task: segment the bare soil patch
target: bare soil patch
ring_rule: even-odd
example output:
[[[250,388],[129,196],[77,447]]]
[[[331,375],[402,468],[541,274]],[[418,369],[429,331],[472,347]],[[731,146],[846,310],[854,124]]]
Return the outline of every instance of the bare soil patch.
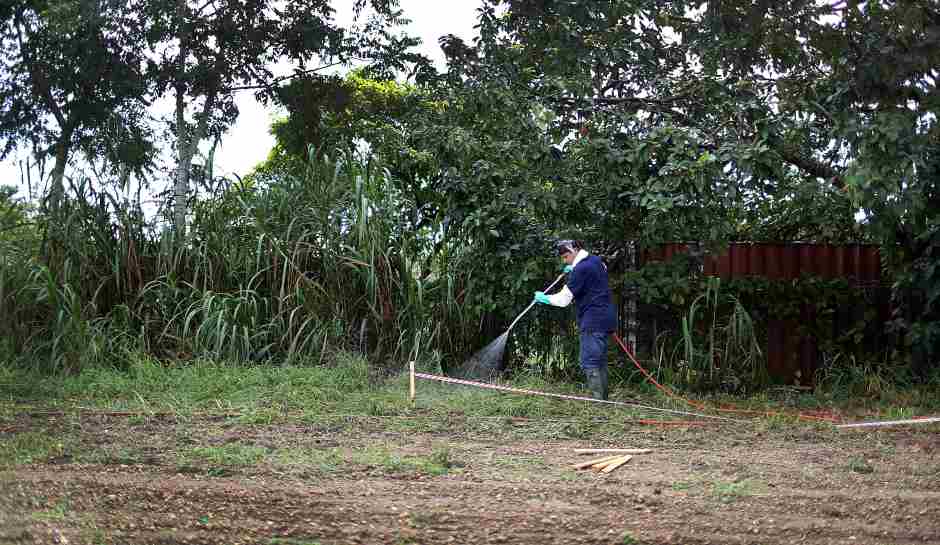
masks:
[[[0,446],[13,453],[12,446],[49,442],[39,457],[0,468],[0,543],[139,544],[425,544],[429,543],[720,544],[889,544],[940,543],[940,436],[937,429],[838,432],[819,428],[728,425],[694,428],[634,426],[627,422],[619,435],[598,437],[582,424],[570,428],[539,420],[499,419],[483,424],[457,419],[425,425],[421,416],[400,419],[358,418],[258,425],[225,418],[130,417],[100,414],[37,414],[20,414],[4,423]],[[583,459],[572,448],[624,446],[655,449],[607,475],[572,471],[570,465]]]

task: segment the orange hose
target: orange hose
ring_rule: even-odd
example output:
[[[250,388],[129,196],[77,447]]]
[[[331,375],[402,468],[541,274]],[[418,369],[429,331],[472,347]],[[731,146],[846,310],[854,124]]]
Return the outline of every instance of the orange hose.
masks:
[[[675,393],[670,389],[662,385],[653,378],[651,374],[642,367],[622,340],[615,332],[611,334],[614,339],[648,381],[669,397],[679,400],[687,404],[700,410],[708,410],[708,408],[702,404],[694,402],[688,399],[682,397]]]
[[[622,340],[616,333],[611,333],[613,338],[647,380],[668,397],[681,401],[700,410],[713,410],[720,412],[738,414],[754,414],[762,416],[788,416],[811,421],[824,421],[836,423],[841,421],[834,417],[821,416],[799,413],[795,414],[771,411],[757,411],[740,409],[724,408],[710,409],[701,403],[690,400],[677,394],[673,391],[657,382],[649,372],[645,370]]]

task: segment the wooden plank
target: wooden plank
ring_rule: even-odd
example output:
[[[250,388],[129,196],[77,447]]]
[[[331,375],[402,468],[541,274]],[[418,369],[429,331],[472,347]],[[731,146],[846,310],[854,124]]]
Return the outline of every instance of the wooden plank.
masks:
[[[618,460],[610,463],[600,471],[603,473],[609,473],[624,464],[628,462],[632,459],[632,455],[625,455]]]
[[[619,455],[610,460],[606,461],[590,466],[590,470],[599,471],[603,469],[608,465],[616,462],[621,459],[622,455]]]
[[[597,470],[601,470],[610,464],[615,463],[622,459],[623,455],[617,455],[609,460],[590,466],[590,469]]]
[[[618,455],[611,460],[606,461],[601,463],[592,465],[590,469],[598,470],[602,470],[612,465],[616,466],[624,464],[624,458],[630,459],[633,456],[629,455]]]
[[[876,427],[895,426],[917,424],[940,423],[940,417],[918,417],[918,418],[902,420],[862,422],[846,424],[836,425],[835,428],[839,429],[869,427]]]
[[[583,462],[570,466],[574,469],[583,469],[602,462],[610,461],[621,456],[618,455],[614,455]]]

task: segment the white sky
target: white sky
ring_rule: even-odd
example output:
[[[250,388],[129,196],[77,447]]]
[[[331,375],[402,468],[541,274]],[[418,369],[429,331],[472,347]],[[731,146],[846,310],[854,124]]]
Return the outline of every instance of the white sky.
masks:
[[[245,174],[266,157],[274,142],[268,130],[275,113],[258,104],[251,92],[242,92],[235,98],[240,111],[239,119],[222,139],[215,155],[215,171],[218,175]],[[469,42],[476,36],[476,10],[480,5],[480,0],[400,0],[400,6],[412,23],[403,30],[421,39],[423,43],[419,50],[433,60],[440,70],[444,65],[444,57],[438,45],[438,38],[446,34],[454,34]],[[26,156],[21,151],[0,163],[0,185],[19,185],[20,177],[18,161]],[[338,22],[346,25],[351,18],[350,0],[333,0]],[[24,186],[17,196],[26,197],[26,191]]]

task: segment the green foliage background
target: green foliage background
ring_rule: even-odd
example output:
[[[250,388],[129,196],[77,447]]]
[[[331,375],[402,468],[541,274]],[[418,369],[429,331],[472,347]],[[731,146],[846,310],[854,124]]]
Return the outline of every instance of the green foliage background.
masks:
[[[389,1],[363,33],[348,36],[335,26],[279,28],[280,35],[322,39],[316,44],[290,42],[290,51],[334,51],[339,63],[359,54],[375,62],[339,78],[302,66],[286,81],[249,73],[260,96],[286,112],[271,128],[278,141],[267,160],[242,179],[214,176],[211,155],[192,168],[182,152],[176,161],[197,183],[183,197],[168,195],[159,215],[145,214],[139,189],[183,178],[156,172],[151,145],[185,143],[222,130],[235,118],[229,84],[208,91],[152,66],[113,96],[114,115],[133,122],[133,135],[107,132],[116,125],[82,109],[81,136],[45,123],[54,107],[40,88],[36,62],[24,53],[80,43],[47,30],[69,11],[50,13],[25,0],[0,13],[5,43],[12,44],[18,29],[34,29],[38,38],[5,59],[18,68],[0,78],[0,133],[5,149],[30,144],[38,157],[55,157],[56,143],[79,150],[108,168],[69,172],[41,204],[17,202],[5,191],[0,202],[0,360],[48,371],[77,372],[92,365],[124,366],[141,351],[163,360],[213,359],[244,363],[326,365],[337,352],[351,350],[367,355],[376,373],[395,371],[410,358],[445,370],[488,342],[559,272],[550,243],[560,237],[579,239],[609,262],[618,303],[631,296],[669,316],[670,326],[649,357],[675,382],[703,388],[743,389],[765,385],[763,342],[769,317],[793,316],[807,303],[816,308],[816,323],[805,325],[831,360],[899,365],[899,375],[930,381],[940,355],[940,220],[938,99],[936,66],[940,66],[940,15],[933,2],[702,2],[484,0],[479,11],[479,39],[470,45],[451,35],[440,40],[448,65],[440,74],[410,51],[414,40],[391,33],[404,20]],[[883,277],[891,280],[896,312],[886,325],[871,312],[847,331],[833,332],[830,315],[864,296],[843,282],[807,278],[786,285],[757,279],[717,282],[689,273],[688,263],[654,264],[632,270],[637,250],[673,241],[698,241],[715,252],[731,241],[873,242],[882,245]],[[577,373],[571,312],[539,308],[515,331],[508,358],[511,368],[564,376]],[[218,92],[219,109],[193,114],[187,130],[151,131],[140,105],[174,89],[189,96]],[[118,30],[154,27],[172,31],[156,13],[143,11]],[[230,51],[264,49],[269,33],[241,33]],[[47,63],[61,88],[91,82]],[[876,333],[893,341],[875,351],[857,340]],[[29,140],[20,129],[27,113],[43,136]],[[206,26],[233,39],[235,30],[206,19]],[[121,41],[106,53],[142,52]],[[213,81],[224,81],[225,64],[212,66]],[[13,99],[18,88],[28,88],[32,102]],[[312,1],[324,21],[332,15],[324,3]],[[133,143],[138,154],[111,153]]]

